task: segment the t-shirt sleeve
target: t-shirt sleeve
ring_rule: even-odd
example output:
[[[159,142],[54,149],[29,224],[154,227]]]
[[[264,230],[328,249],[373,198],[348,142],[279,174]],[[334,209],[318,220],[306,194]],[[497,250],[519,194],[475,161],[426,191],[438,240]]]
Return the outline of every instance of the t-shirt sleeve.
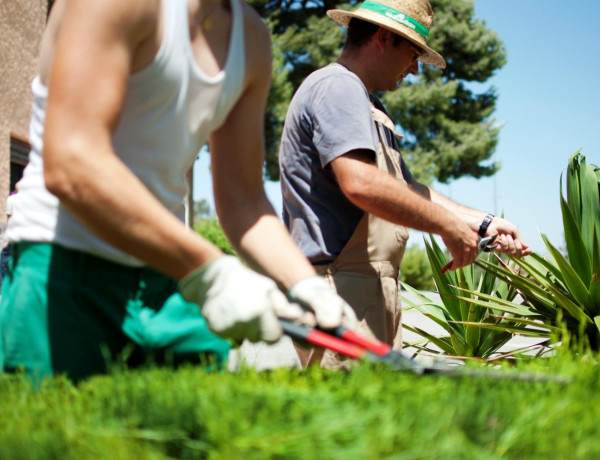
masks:
[[[375,125],[373,121],[367,92],[363,85],[354,77],[344,74],[326,78],[314,87],[312,116],[313,130],[313,142],[319,154],[322,167],[324,167],[334,159],[351,151],[361,149],[371,150],[375,154],[377,149]]]

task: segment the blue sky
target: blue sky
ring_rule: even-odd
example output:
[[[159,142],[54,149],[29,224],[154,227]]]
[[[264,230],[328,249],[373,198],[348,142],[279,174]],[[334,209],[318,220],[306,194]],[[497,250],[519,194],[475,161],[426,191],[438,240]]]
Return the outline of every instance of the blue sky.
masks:
[[[507,49],[508,63],[482,87],[485,91],[492,84],[499,94],[494,119],[503,125],[494,157],[501,165],[501,169],[492,179],[461,179],[450,184],[434,184],[433,188],[461,204],[488,212],[502,213],[518,226],[525,241],[538,253],[547,253],[539,233],[545,233],[553,244],[561,246],[563,241],[562,221],[559,202],[559,182],[561,173],[565,170],[569,156],[580,147],[588,163],[600,165],[600,29],[600,0],[572,0],[568,2],[553,0],[475,0],[475,13],[477,18],[485,21],[490,29],[496,31]],[[206,199],[213,207],[208,165],[208,154],[202,153],[195,167],[195,199]],[[267,182],[265,188],[277,212],[281,210],[279,183]],[[423,235],[413,231],[411,241],[421,244]]]

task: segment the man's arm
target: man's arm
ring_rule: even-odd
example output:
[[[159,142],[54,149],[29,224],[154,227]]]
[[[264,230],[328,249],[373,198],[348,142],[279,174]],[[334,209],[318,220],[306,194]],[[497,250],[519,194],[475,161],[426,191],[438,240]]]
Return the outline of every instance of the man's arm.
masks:
[[[454,259],[453,269],[471,264],[477,256],[477,233],[467,225],[453,213],[433,201],[429,200],[402,184],[393,177],[377,168],[367,152],[359,151],[352,151],[335,159],[330,163],[340,187],[348,199],[361,209],[385,220],[421,231],[440,235]]]
[[[158,201],[116,155],[112,148],[111,139],[123,106],[129,75],[138,67],[141,50],[156,39],[158,2],[142,0],[70,0],[65,7],[51,72],[44,141],[46,187],[79,219],[93,232],[112,245],[180,280],[179,287],[183,298],[199,305],[211,328],[220,335],[238,340],[276,340],[282,332],[276,316],[298,319],[304,312],[289,302],[273,281],[246,268],[235,257],[225,256],[212,244],[189,230]],[[253,77],[241,101],[219,135],[214,136],[216,199],[220,213],[225,217],[224,228],[237,246],[268,273],[292,289],[291,298],[313,310],[319,324],[325,327],[338,327],[344,319],[353,325],[353,313],[349,306],[329,288],[325,281],[317,277],[306,259],[295,256],[300,250],[286,243],[290,238],[272,213],[262,190],[261,150],[262,142],[256,120],[262,120],[268,77],[265,84]],[[251,60],[268,43],[258,43],[258,50],[251,45]],[[239,167],[248,173],[226,174]],[[246,160],[246,147],[253,155]],[[269,68],[263,60],[256,64]],[[237,140],[223,139],[223,135]],[[260,108],[251,110],[255,103]]]
[[[223,228],[233,245],[244,258],[288,289],[301,279],[315,275],[314,269],[292,240],[287,230],[275,214],[265,194],[263,182],[264,144],[264,112],[271,76],[271,46],[268,31],[260,19],[250,11],[246,22],[247,84],[244,93],[222,127],[210,137],[211,164],[216,208]]]
[[[496,251],[512,255],[516,257],[520,257],[531,254],[531,250],[521,237],[517,227],[508,220],[495,216],[485,232],[487,236],[498,234]],[[451,200],[429,187],[414,181],[410,186],[414,191],[443,207],[457,216],[474,231],[478,231],[487,213],[482,212],[462,205]]]
[[[157,12],[152,10],[154,3],[137,0],[105,0],[101,1],[71,0],[65,4],[50,79],[44,140],[45,177],[47,188],[76,216],[93,232],[114,246],[179,279],[199,266],[220,256],[221,252],[207,241],[187,230],[183,224],[162,206],[136,177],[120,160],[112,149],[111,138],[118,121],[125,95],[127,82],[138,57],[136,53],[144,43],[155,38]]]

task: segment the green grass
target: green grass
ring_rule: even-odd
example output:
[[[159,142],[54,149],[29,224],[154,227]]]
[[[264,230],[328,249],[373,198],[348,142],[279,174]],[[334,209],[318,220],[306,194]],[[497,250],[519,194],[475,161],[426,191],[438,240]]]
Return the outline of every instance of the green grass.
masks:
[[[600,372],[591,359],[577,361],[566,356],[524,363],[518,371],[556,373],[572,378],[568,384],[518,382],[506,380],[420,376],[363,365],[348,373],[312,369],[304,372],[279,369],[271,372],[209,373],[192,367],[178,370],[151,369],[92,378],[76,387],[61,379],[47,381],[38,391],[33,391],[24,378],[0,376],[0,458],[13,460],[34,458],[89,459],[197,458],[202,459],[497,459],[600,459],[600,426],[596,412],[600,404]]]

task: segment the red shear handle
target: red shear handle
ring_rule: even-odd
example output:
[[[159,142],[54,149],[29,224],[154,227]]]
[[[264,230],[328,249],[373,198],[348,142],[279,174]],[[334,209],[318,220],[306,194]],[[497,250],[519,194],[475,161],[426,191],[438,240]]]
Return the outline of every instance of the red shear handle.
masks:
[[[372,339],[362,336],[351,330],[343,327],[338,327],[335,331],[335,335],[350,342],[366,349],[371,352],[381,356],[387,355],[392,349],[389,345],[381,341],[374,339]]]
[[[317,346],[334,351],[348,357],[355,359],[360,359],[366,356],[366,350],[358,346],[315,329],[300,325],[294,323],[286,320],[280,319],[280,323],[284,332],[294,339],[304,341]]]

